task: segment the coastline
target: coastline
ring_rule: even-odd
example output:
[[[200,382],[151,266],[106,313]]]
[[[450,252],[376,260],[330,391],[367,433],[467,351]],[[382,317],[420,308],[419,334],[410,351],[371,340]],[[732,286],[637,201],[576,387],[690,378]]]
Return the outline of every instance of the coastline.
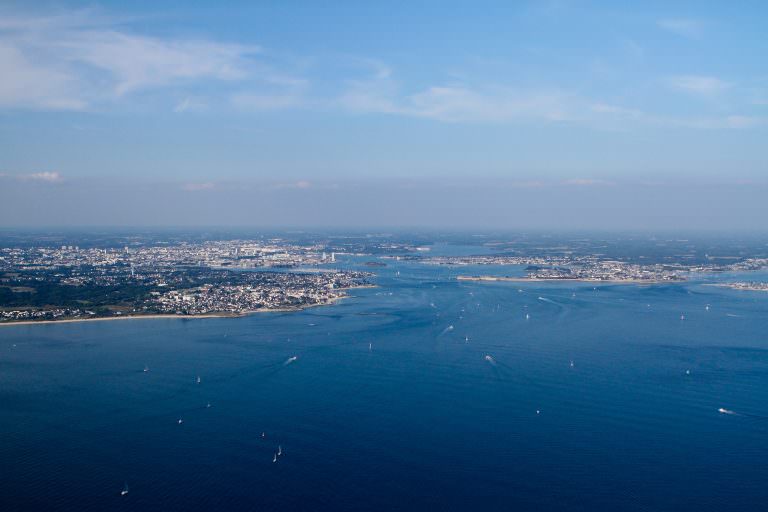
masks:
[[[768,292],[768,288],[764,288],[752,286],[739,286],[734,284],[724,283],[705,283],[704,286],[710,286],[722,288],[726,288],[739,291],[767,292]]]
[[[456,276],[457,281],[488,281],[493,282],[497,281],[508,282],[563,282],[586,283],[628,284],[681,284],[687,282],[684,280],[675,281],[659,280],[628,279],[603,280],[591,279],[546,278],[512,277],[494,276]]]
[[[349,294],[331,299],[327,302],[320,304],[314,304],[297,307],[263,308],[236,313],[223,312],[219,313],[208,313],[196,315],[162,314],[136,314],[104,317],[88,318],[69,318],[57,320],[27,320],[4,322],[0,322],[0,327],[7,326],[35,325],[69,323],[95,322],[102,321],[127,320],[172,319],[182,319],[186,320],[199,319],[226,318],[240,318],[257,314],[266,313],[274,313],[297,312],[312,308],[333,305],[340,301],[351,297]],[[365,288],[375,288],[377,285],[365,285],[349,288],[349,290]]]

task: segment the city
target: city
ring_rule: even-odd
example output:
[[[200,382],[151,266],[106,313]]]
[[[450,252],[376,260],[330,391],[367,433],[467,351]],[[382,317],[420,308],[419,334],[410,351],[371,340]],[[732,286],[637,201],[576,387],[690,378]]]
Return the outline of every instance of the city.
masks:
[[[369,286],[368,273],[357,271],[339,271],[319,265],[336,263],[336,253],[327,254],[316,247],[304,247],[276,242],[267,244],[250,241],[230,241],[155,247],[81,249],[77,246],[18,248],[0,248],[0,322],[36,320],[67,320],[97,318],[115,318],[142,315],[241,315],[260,311],[291,310],[330,303],[346,296],[350,288]]]

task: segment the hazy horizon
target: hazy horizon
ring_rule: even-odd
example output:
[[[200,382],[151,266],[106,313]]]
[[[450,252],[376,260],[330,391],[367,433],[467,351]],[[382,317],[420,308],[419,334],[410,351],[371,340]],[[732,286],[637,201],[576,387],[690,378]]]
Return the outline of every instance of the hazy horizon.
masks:
[[[321,7],[312,3],[203,5],[65,1],[35,3],[5,2],[0,13],[0,226],[295,226],[550,229],[634,229],[761,230],[768,189],[768,73],[764,57],[768,48],[762,24],[768,10],[762,3],[717,4],[649,2],[625,7],[598,2],[486,2],[471,8],[456,2],[392,6],[344,3]]]

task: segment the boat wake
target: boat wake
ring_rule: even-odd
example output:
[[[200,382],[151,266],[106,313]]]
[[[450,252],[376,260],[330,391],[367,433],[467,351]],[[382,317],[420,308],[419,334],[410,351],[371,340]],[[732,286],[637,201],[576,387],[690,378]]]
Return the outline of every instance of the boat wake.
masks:
[[[440,333],[440,337],[441,336],[453,330],[454,328],[454,326],[453,325],[449,325]]]
[[[299,358],[296,356],[291,356],[293,357],[289,357],[283,364],[285,366],[286,366],[296,361]]]
[[[735,416],[737,416],[756,421],[768,421],[768,416],[757,414],[747,413],[743,412],[739,412],[724,408],[719,408],[718,411],[721,414]]]

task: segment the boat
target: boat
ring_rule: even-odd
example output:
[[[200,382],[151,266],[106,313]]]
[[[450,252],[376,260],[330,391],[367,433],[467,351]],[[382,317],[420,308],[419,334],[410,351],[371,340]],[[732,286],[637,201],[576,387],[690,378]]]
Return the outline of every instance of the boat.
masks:
[[[178,419],[178,423],[179,425],[183,424],[183,419],[179,418],[181,419]]]
[[[197,384],[200,384],[201,383],[201,379],[200,376],[197,376],[196,381]]]
[[[128,484],[126,482],[125,485],[123,489],[120,493],[121,496],[124,496],[128,494],[129,490]]]
[[[148,373],[149,371],[149,369],[147,365],[146,364],[143,370],[144,373]]]
[[[282,449],[280,444],[278,447],[277,456],[281,456],[282,454]]]
[[[275,453],[273,457],[273,458],[272,462],[275,463],[277,462],[277,453]]]

